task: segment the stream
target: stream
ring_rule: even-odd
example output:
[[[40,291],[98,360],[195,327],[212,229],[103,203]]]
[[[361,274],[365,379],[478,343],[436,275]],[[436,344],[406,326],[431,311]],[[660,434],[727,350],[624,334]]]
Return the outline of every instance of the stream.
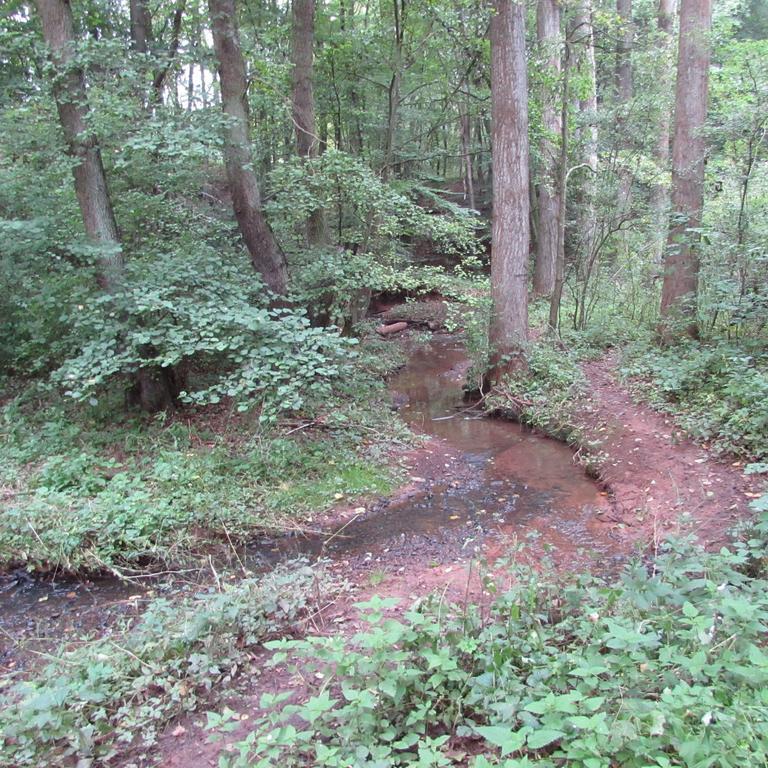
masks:
[[[460,339],[437,335],[428,343],[414,348],[405,367],[390,379],[389,390],[402,418],[414,431],[430,438],[431,462],[436,477],[412,477],[412,492],[373,503],[362,513],[326,532],[257,539],[248,547],[244,561],[249,568],[262,569],[281,559],[301,555],[329,557],[341,561],[406,564],[475,555],[487,540],[523,540],[532,535],[541,543],[554,547],[553,560],[561,558],[572,567],[585,567],[590,561],[606,568],[620,557],[616,548],[595,526],[598,517],[610,509],[604,493],[573,461],[573,452],[566,446],[508,421],[486,418],[462,400],[462,388],[469,362]],[[110,579],[60,583],[22,578],[0,584],[0,672],[16,669],[15,646],[49,648],[85,632],[108,633],[119,617],[138,614],[144,601],[160,594],[171,593],[174,587],[157,580],[140,587]]]

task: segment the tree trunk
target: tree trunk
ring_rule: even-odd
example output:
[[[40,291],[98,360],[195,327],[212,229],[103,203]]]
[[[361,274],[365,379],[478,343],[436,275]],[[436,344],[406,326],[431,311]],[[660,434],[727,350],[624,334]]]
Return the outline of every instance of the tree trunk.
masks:
[[[491,275],[492,307],[490,337],[492,353],[492,380],[497,381],[504,372],[524,365],[524,346],[528,338],[528,268],[530,244],[529,209],[529,156],[527,78],[523,3],[511,0],[495,0],[490,30],[491,46],[493,201]]]
[[[70,154],[76,161],[73,170],[75,189],[87,236],[100,246],[100,263],[99,284],[106,292],[114,292],[122,281],[124,273],[124,259],[97,139],[88,129],[88,103],[84,75],[75,62],[75,41],[71,8],[68,0],[34,0],[41,19],[44,37],[51,50],[52,59],[59,72],[55,79],[53,88],[59,116]],[[147,410],[158,410],[174,408],[174,394],[169,386],[173,371],[157,368],[141,368],[136,375],[132,390],[138,402]]]
[[[171,38],[168,50],[161,65],[155,72],[153,78],[153,83],[154,103],[160,105],[163,103],[163,91],[168,74],[178,53],[182,23],[186,4],[186,0],[180,0],[174,11],[171,22]],[[174,91],[176,98],[178,98],[178,94]]]
[[[533,284],[534,295],[549,296],[554,289],[559,237],[560,193],[558,186],[559,151],[557,141],[561,133],[561,111],[556,105],[558,89],[545,87],[541,95],[543,107],[542,115],[543,133],[540,143],[541,166],[539,177],[538,202],[538,222],[536,244],[536,257]],[[558,80],[561,70],[561,12],[557,0],[537,0],[537,37],[541,58],[546,61],[547,74]]]
[[[113,291],[122,278],[124,263],[117,226],[111,203],[98,140],[88,127],[88,105],[84,74],[75,63],[74,31],[71,7],[68,0],[34,0],[41,19],[44,37],[51,51],[51,58],[58,71],[53,83],[53,89],[60,121],[65,137],[69,154],[76,160],[73,169],[75,190],[87,236],[100,245],[100,286],[107,291]]]
[[[476,204],[474,184],[474,173],[472,155],[471,130],[471,123],[468,109],[466,106],[460,109],[460,129],[463,163],[463,176],[464,198],[470,209],[476,210]]]
[[[587,262],[591,259],[597,236],[597,219],[595,206],[596,184],[598,164],[597,91],[596,84],[597,80],[591,0],[584,0],[577,9],[574,17],[572,40],[574,47],[579,53],[579,63],[581,74],[587,85],[585,97],[579,100],[579,111],[584,121],[582,137],[584,150],[582,162],[587,166],[582,187],[583,193],[583,200],[579,210],[581,255]]]
[[[711,0],[682,0],[681,4],[675,110],[675,123],[672,152],[672,221],[670,226],[661,301],[662,338],[669,342],[680,331],[692,337],[697,336],[696,305],[698,286],[698,257],[697,248],[700,237],[696,231],[701,224],[706,145],[702,132],[707,114],[708,92],[708,76],[710,53],[709,37],[712,11]],[[676,326],[677,318],[684,322]]]
[[[388,88],[387,121],[384,142],[382,178],[387,181],[392,175],[394,162],[400,102],[400,94],[402,77],[404,32],[406,5],[406,0],[393,0],[394,24],[393,70]]]
[[[565,276],[565,235],[568,168],[568,152],[569,130],[568,111],[570,96],[570,42],[566,39],[563,60],[564,65],[563,70],[561,99],[560,140],[560,152],[557,164],[557,191],[559,208],[557,218],[557,235],[554,285],[550,302],[549,319],[548,323],[550,332],[554,333],[558,331],[559,325],[559,315]]]
[[[246,70],[237,31],[234,0],[209,0],[215,52],[218,62],[222,107],[228,119],[228,125],[224,151],[227,176],[233,200],[234,213],[254,267],[259,272],[267,287],[278,296],[285,295],[287,288],[287,268],[284,255],[278,245],[262,211],[260,192],[252,162],[249,129]]]
[[[292,6],[293,22],[292,51],[293,67],[292,72],[293,90],[292,107],[297,152],[300,157],[312,157],[317,155],[317,139],[315,131],[315,123],[313,89],[313,61],[315,0],[293,0]]]
[[[620,149],[628,149],[632,143],[628,135],[628,110],[633,97],[633,82],[631,56],[634,36],[634,30],[632,18],[632,0],[617,0],[616,8],[621,24],[620,37],[617,47],[616,72],[617,128],[617,135]],[[619,185],[618,202],[621,209],[629,209],[631,205],[631,194],[632,176],[629,170],[620,161],[619,170]]]
[[[315,0],[293,0],[292,8],[293,20],[292,53],[293,65],[292,76],[293,84],[292,107],[297,153],[300,157],[307,159],[317,157],[319,144],[316,132],[313,86],[314,40],[315,16]],[[307,220],[306,233],[307,242],[311,245],[323,244],[328,239],[324,213],[321,208],[311,212]],[[339,122],[338,131],[341,127]]]
[[[658,17],[657,23],[660,36],[659,55],[662,61],[659,73],[661,84],[662,103],[658,119],[656,140],[654,148],[654,156],[659,176],[651,191],[651,205],[654,229],[654,262],[658,264],[662,262],[666,238],[670,199],[670,192],[667,176],[670,157],[670,106],[667,97],[671,84],[671,66],[668,60],[673,40],[673,30],[676,5],[676,0],[659,0]]]
[[[132,46],[136,52],[144,54],[148,53],[153,40],[152,23],[147,0],[130,0],[129,6],[130,20],[130,31]]]

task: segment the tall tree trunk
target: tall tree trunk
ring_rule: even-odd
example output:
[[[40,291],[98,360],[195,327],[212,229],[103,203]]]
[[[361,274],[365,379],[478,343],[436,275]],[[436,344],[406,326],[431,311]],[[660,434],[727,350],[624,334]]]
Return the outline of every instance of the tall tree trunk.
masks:
[[[68,0],[34,0],[41,19],[44,37],[51,50],[52,60],[59,71],[53,86],[60,121],[66,140],[69,152],[75,160],[73,171],[75,189],[87,236],[99,245],[100,261],[99,284],[106,292],[114,292],[122,281],[124,273],[124,259],[97,138],[88,128],[88,102],[84,74],[75,62],[75,41],[71,8]],[[144,410],[153,411],[172,408],[178,391],[171,390],[172,370],[153,367],[142,367],[136,374],[131,396]]]
[[[123,256],[116,222],[110,198],[98,140],[88,126],[88,105],[84,74],[75,62],[75,41],[71,8],[69,0],[34,0],[42,25],[44,37],[51,51],[51,58],[58,71],[53,84],[54,95],[61,125],[64,133],[69,153],[76,161],[73,167],[74,185],[87,236],[100,245],[100,283],[103,289],[111,291],[120,283],[124,269]]]
[[[228,126],[224,152],[227,177],[232,195],[235,217],[254,266],[261,275],[267,287],[280,297],[287,291],[287,268],[284,255],[278,245],[262,211],[260,192],[252,161],[250,144],[246,70],[237,30],[234,0],[209,0],[214,46],[218,63],[222,108],[228,119]]]
[[[317,138],[316,134],[313,89],[313,80],[315,5],[315,0],[293,0],[292,6],[293,24],[292,47],[292,75],[293,87],[292,108],[297,154],[302,157],[313,157],[317,155]]]
[[[557,166],[557,189],[559,210],[557,216],[557,235],[554,285],[550,302],[549,319],[548,323],[550,332],[557,332],[559,325],[559,316],[565,277],[565,251],[566,205],[567,196],[569,127],[568,112],[570,97],[570,41],[566,40],[563,61],[564,65],[563,70],[561,98],[560,141],[560,150]]]
[[[597,94],[597,78],[591,0],[582,0],[574,15],[572,31],[572,41],[574,49],[578,52],[579,65],[582,77],[587,83],[584,96],[579,101],[579,111],[583,119],[586,118],[582,131],[583,147],[583,162],[587,167],[582,187],[584,200],[579,208],[580,255],[587,263],[591,259],[596,242],[597,222],[595,203],[598,161]]]
[[[702,214],[706,145],[702,131],[707,117],[710,47],[709,39],[712,11],[711,0],[682,0],[681,6],[675,105],[675,122],[672,152],[672,220],[669,233],[661,302],[662,338],[669,342],[679,330],[694,338],[698,332],[696,320],[699,263],[697,250],[700,236],[696,230],[700,227]],[[682,326],[676,325],[677,318],[683,320]]]
[[[148,5],[148,0],[130,0],[129,4],[130,22],[130,31],[132,46],[139,53],[145,54],[149,52],[153,39],[152,23]]]
[[[632,143],[628,134],[628,112],[633,96],[633,80],[631,56],[634,37],[634,29],[632,17],[632,0],[617,0],[616,7],[621,26],[620,37],[617,47],[616,70],[616,96],[617,116],[616,125],[620,149],[629,149]],[[619,175],[619,207],[623,209],[629,209],[631,205],[631,195],[632,175],[629,170],[622,165],[620,160]]]
[[[310,159],[318,156],[319,142],[316,134],[313,82],[315,11],[315,0],[293,0],[292,8],[293,18],[292,53],[293,65],[292,76],[293,84],[292,107],[297,153],[301,158]],[[306,238],[309,245],[320,245],[328,240],[324,213],[321,207],[310,213],[306,226]],[[342,128],[339,121],[338,132]]]
[[[491,378],[496,381],[504,372],[524,364],[523,348],[528,338],[528,270],[530,243],[529,204],[529,159],[527,73],[526,66],[524,4],[511,0],[495,0],[490,30],[491,46],[493,199],[491,277],[492,306],[490,340],[493,355]]]
[[[382,176],[386,181],[391,177],[393,170],[400,103],[403,60],[403,47],[406,4],[406,0],[393,0],[394,22],[393,70],[388,89],[387,119],[384,143]]]
[[[177,55],[180,41],[180,37],[184,12],[185,10],[186,0],[179,0],[174,12],[171,21],[171,38],[167,52],[164,57],[164,61],[155,72],[153,78],[154,100],[156,104],[161,105],[163,102],[163,90],[169,73]],[[178,98],[178,93],[174,93],[175,97]]]
[[[667,96],[671,82],[671,73],[672,69],[668,60],[673,40],[673,32],[676,0],[659,0],[657,23],[660,37],[659,54],[661,61],[660,74],[662,103],[656,128],[657,133],[654,149],[654,156],[659,176],[651,191],[651,206],[653,217],[654,235],[654,261],[661,264],[666,238],[670,199],[670,192],[667,176],[670,157],[670,106]]]
[[[533,284],[534,294],[538,296],[550,295],[554,289],[559,237],[560,193],[558,186],[559,151],[557,141],[561,133],[561,111],[556,104],[558,89],[544,86],[542,94],[543,111],[542,120],[544,131],[540,143],[541,167],[539,177],[538,200],[538,222],[536,244],[536,257]],[[541,58],[546,61],[547,73],[558,80],[561,70],[561,17],[560,6],[557,0],[537,0],[537,36]]]

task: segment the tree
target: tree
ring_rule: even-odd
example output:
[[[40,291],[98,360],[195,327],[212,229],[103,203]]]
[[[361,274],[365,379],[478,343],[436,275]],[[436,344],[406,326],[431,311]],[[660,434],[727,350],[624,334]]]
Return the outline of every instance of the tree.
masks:
[[[309,159],[317,156],[319,144],[316,133],[313,85],[314,55],[315,0],[293,0],[292,78],[293,82],[292,111],[296,142],[297,155]],[[319,208],[311,212],[307,222],[307,240],[310,245],[321,244],[327,240],[324,211]]]
[[[632,15],[632,0],[617,0],[617,12],[620,23],[620,35],[617,47],[616,66],[616,97],[617,115],[616,126],[620,149],[627,149],[630,145],[628,134],[628,115],[633,96],[633,83],[632,60],[631,56],[634,38],[634,29]],[[619,168],[618,204],[620,208],[629,208],[631,204],[631,194],[632,176],[628,168],[622,163]]]
[[[130,22],[130,31],[132,46],[139,53],[145,54],[149,52],[150,46],[153,40],[152,22],[147,0],[130,0],[129,6]]]
[[[538,190],[538,222],[533,290],[536,296],[550,295],[555,287],[555,277],[559,246],[560,214],[560,202],[561,192],[558,186],[559,151],[558,142],[562,130],[561,113],[554,97],[560,89],[546,84],[542,91],[543,111],[542,116],[543,130],[540,145],[541,165]],[[560,6],[557,0],[537,0],[537,37],[541,55],[545,62],[548,77],[559,78],[561,70],[561,19]]]
[[[492,307],[490,341],[493,353],[491,378],[497,379],[503,372],[521,364],[524,345],[528,338],[528,268],[530,244],[529,192],[528,90],[525,48],[524,5],[513,0],[496,0],[490,29],[491,55],[493,198],[491,276]]]
[[[99,282],[106,291],[114,291],[123,276],[124,261],[118,230],[109,193],[98,140],[88,125],[89,109],[84,74],[77,62],[74,29],[71,7],[68,0],[34,0],[41,20],[44,38],[51,51],[51,58],[54,68],[53,89],[59,117],[69,152],[74,160],[73,168],[74,186],[86,234],[98,247],[100,263]]]
[[[84,73],[77,64],[72,13],[68,0],[36,0],[36,6],[41,19],[44,37],[51,50],[51,57],[56,70],[53,89],[60,121],[70,153],[75,160],[73,170],[75,190],[87,236],[99,246],[100,264],[99,281],[102,288],[111,294],[118,290],[124,278],[124,258],[97,138],[88,127],[89,108]],[[173,370],[154,366],[142,366],[136,372],[130,398],[147,411],[152,412],[172,408],[177,391]]]
[[[706,146],[703,130],[707,114],[709,61],[710,55],[709,35],[711,24],[711,0],[682,0],[681,5],[675,108],[674,134],[672,152],[672,219],[669,234],[661,301],[662,337],[669,342],[676,334],[676,319],[681,318],[685,321],[680,331],[694,338],[698,332],[696,319],[699,261],[697,247],[700,240],[699,229],[701,225]]]
[[[654,260],[658,262],[662,259],[666,234],[670,194],[669,186],[666,179],[670,156],[670,117],[669,102],[666,95],[666,86],[670,84],[668,58],[672,43],[676,0],[659,0],[657,23],[660,39],[661,66],[659,72],[662,89],[661,96],[662,102],[658,117],[656,138],[654,146],[654,157],[660,177],[651,190],[651,205],[655,228]]]
[[[209,4],[215,52],[218,63],[222,108],[228,119],[228,124],[224,150],[226,171],[232,197],[235,217],[254,266],[262,277],[266,286],[278,296],[285,295],[287,288],[287,267],[285,258],[267,222],[262,209],[260,190],[252,162],[249,132],[249,113],[247,101],[247,82],[245,64],[241,50],[236,21],[235,0],[209,0]]]
[[[317,154],[317,140],[315,124],[315,115],[313,89],[313,77],[315,6],[314,0],[293,0],[292,6],[293,24],[292,49],[292,76],[293,86],[292,111],[298,156],[311,157]]]

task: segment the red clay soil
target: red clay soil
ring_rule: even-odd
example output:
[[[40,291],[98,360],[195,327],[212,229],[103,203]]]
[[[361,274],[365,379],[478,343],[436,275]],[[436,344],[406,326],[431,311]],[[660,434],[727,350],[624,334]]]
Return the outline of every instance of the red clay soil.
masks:
[[[706,546],[716,548],[726,543],[735,524],[750,517],[749,502],[759,494],[755,476],[744,476],[741,461],[717,458],[704,447],[694,443],[677,428],[672,418],[636,401],[623,385],[617,382],[615,353],[584,365],[591,395],[591,409],[582,414],[582,424],[588,436],[600,438],[606,458],[602,470],[603,480],[611,490],[614,502],[614,524],[621,527],[623,539],[643,544],[654,543],[672,534],[691,532]]]
[[[691,531],[707,546],[719,546],[727,541],[729,529],[749,515],[749,502],[757,493],[757,483],[742,474],[740,461],[722,461],[684,437],[669,418],[637,402],[617,380],[615,355],[583,365],[591,393],[591,403],[580,419],[588,438],[602,438],[605,457],[603,476],[611,501],[595,515],[594,534],[611,539],[613,549],[627,553],[651,547],[670,534]],[[370,570],[360,569],[360,563],[340,561],[333,567],[358,585],[353,590],[316,617],[313,632],[350,635],[361,629],[352,603],[376,594],[403,598],[401,611],[415,598],[436,590],[452,599],[488,600],[471,569],[472,552],[437,563],[418,560],[413,553],[399,553],[395,547],[375,560],[375,567],[387,575],[381,583],[371,585]],[[204,768],[217,765],[222,744],[208,744],[203,715],[192,715],[170,726],[160,741],[159,760],[150,764],[167,768]],[[246,690],[228,703],[244,717],[241,728],[226,739],[230,743],[244,737],[258,712],[261,693],[289,689],[307,692],[306,681],[292,679],[286,669],[265,669],[258,658],[254,660],[256,671]],[[439,440],[429,439],[421,450],[403,455],[413,474],[437,479],[447,472],[444,449]],[[504,554],[505,543],[488,539],[483,553],[490,558]],[[539,545],[547,542],[547,531],[544,527]]]

